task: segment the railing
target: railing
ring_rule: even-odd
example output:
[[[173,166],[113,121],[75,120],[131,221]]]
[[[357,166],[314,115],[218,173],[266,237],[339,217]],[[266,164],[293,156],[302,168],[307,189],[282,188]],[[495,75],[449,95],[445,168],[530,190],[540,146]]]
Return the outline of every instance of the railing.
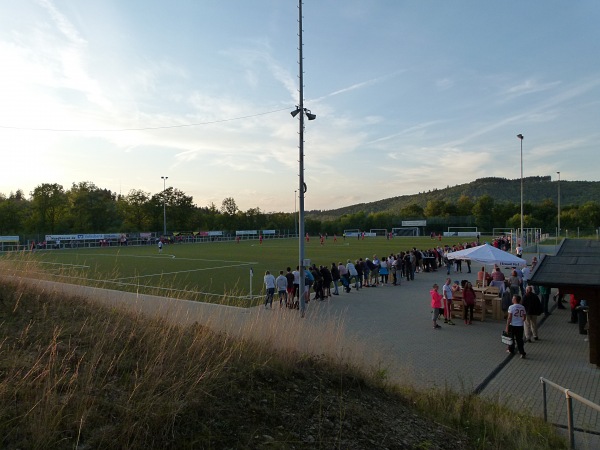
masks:
[[[567,426],[569,437],[570,448],[575,449],[575,437],[574,432],[577,431],[588,433],[598,434],[599,433],[574,427],[573,411],[572,400],[574,399],[589,407],[594,409],[600,412],[600,405],[597,404],[553,382],[542,377],[539,378],[542,385],[543,395],[543,405],[544,421],[548,421],[546,393],[546,384],[564,393],[567,401]]]

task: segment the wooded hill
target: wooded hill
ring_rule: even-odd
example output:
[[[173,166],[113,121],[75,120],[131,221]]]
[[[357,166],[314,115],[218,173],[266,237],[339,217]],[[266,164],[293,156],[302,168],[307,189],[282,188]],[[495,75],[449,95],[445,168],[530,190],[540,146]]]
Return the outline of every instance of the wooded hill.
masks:
[[[461,196],[466,196],[474,200],[486,194],[491,196],[497,203],[507,202],[520,203],[521,183],[520,178],[512,180],[503,178],[490,177],[478,179],[472,182],[442,189],[436,189],[416,194],[399,196],[368,203],[362,203],[331,210],[315,210],[307,211],[307,215],[315,219],[325,220],[339,217],[345,214],[354,214],[362,211],[366,214],[382,212],[397,214],[404,208],[414,204],[424,208],[429,201],[440,200],[450,203],[457,203]],[[561,206],[581,205],[590,200],[600,201],[600,182],[594,181],[572,181],[560,180]],[[557,204],[558,198],[558,180],[553,180],[549,175],[523,178],[524,203],[538,204],[548,199]]]

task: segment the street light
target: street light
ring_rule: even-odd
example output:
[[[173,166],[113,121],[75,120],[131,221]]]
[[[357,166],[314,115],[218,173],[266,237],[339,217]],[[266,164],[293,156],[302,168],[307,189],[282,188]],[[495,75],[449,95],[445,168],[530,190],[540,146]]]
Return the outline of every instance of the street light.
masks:
[[[166,181],[168,178],[168,176],[161,176],[161,179],[163,179],[163,218],[164,222],[163,237],[166,237],[167,230],[166,223],[166,198],[165,194],[166,188]]]
[[[520,141],[520,175],[521,179],[520,184],[521,191],[520,206],[520,228],[521,244],[521,248],[524,248],[524,241],[523,237],[524,225],[523,202],[523,145],[522,145],[524,137],[522,134],[518,134],[517,137]]]
[[[560,222],[561,207],[560,206],[561,199],[560,188],[560,171],[557,171],[558,177],[558,212],[557,221],[558,219],[557,228],[557,233],[558,239],[560,236],[561,229]]]
[[[299,103],[294,111],[291,112],[292,117],[299,116],[299,187],[298,191],[299,195],[298,232],[299,250],[299,265],[300,278],[299,286],[300,290],[299,295],[300,311],[301,317],[304,317],[305,311],[305,301],[304,297],[305,281],[304,254],[304,197],[307,187],[304,181],[304,119],[305,115],[310,120],[314,120],[317,116],[304,107],[303,82],[303,44],[302,39],[303,35],[302,18],[302,0],[298,0],[298,7],[299,16],[298,21],[299,26],[298,31],[299,43],[298,47],[299,55]]]
[[[293,215],[295,228],[295,232],[296,236],[298,232],[297,230],[298,224],[296,210],[297,210],[296,205],[297,194],[298,190],[295,190],[294,193],[294,217]]]

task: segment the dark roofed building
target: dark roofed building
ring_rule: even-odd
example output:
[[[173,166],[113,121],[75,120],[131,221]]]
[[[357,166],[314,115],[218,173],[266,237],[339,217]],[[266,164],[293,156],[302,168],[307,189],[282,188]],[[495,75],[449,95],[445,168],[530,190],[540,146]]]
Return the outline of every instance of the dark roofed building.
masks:
[[[600,241],[586,240],[565,239],[560,246],[556,255],[544,257],[535,269],[528,284],[545,286],[560,289],[561,294],[574,294],[577,299],[584,299],[588,302],[589,308],[588,314],[589,322],[588,338],[590,347],[589,352],[589,362],[600,367]]]

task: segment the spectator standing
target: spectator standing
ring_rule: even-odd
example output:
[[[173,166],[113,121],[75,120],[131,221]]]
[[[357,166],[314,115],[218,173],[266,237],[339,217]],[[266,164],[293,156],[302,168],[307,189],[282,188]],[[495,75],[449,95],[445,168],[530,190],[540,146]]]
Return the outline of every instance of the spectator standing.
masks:
[[[447,275],[450,275],[451,272],[452,262],[448,257],[449,251],[446,251],[444,255],[444,261],[447,271]]]
[[[488,283],[486,282],[489,276],[485,269],[485,266],[482,266],[480,271],[478,273],[477,277],[477,281],[481,282],[481,286],[485,287]]]
[[[512,298],[512,304],[508,310],[508,315],[506,327],[506,332],[513,337],[513,344],[508,347],[507,352],[514,355],[515,346],[515,342],[522,359],[524,359],[526,355],[524,348],[524,342],[523,338],[524,332],[524,325],[526,317],[526,311],[521,302],[521,297],[515,294]]]
[[[501,297],[501,308],[504,313],[504,318],[506,318],[508,314],[508,310],[512,303],[512,295],[509,288],[507,279],[504,282],[504,290]]]
[[[386,258],[383,258],[380,262],[380,267],[379,271],[380,279],[381,284],[385,286],[386,285],[388,284],[389,276],[389,269],[388,262]]]
[[[411,266],[411,270],[410,277],[411,275],[411,280],[414,280],[414,276],[416,272],[417,266],[417,258],[414,250],[409,253],[409,257]]]
[[[265,303],[265,309],[272,308],[272,304],[276,285],[275,282],[275,277],[267,270],[264,277],[264,282],[266,290]]]
[[[358,275],[359,287],[360,288],[364,287],[363,286],[363,281],[364,267],[363,262],[361,257],[360,259],[355,261],[355,267]]]
[[[548,307],[549,303],[550,292],[550,288],[549,288],[545,286],[539,286],[539,291],[541,299],[542,309],[543,313],[546,317],[550,315]]]
[[[331,292],[332,276],[330,270],[325,266],[320,266],[320,271],[321,275],[323,278],[323,294],[325,298],[328,298],[332,296]]]
[[[492,272],[492,276],[491,276],[493,281],[503,281],[505,280],[505,276],[502,272],[499,267],[496,266],[494,271]]]
[[[281,309],[283,306],[283,302],[287,303],[287,289],[288,285],[287,283],[287,279],[282,270],[281,270],[278,277],[276,279],[276,285],[280,307]]]
[[[509,279],[509,281],[510,291],[512,295],[519,295],[520,293],[520,281],[516,271],[517,270],[513,270]]]
[[[410,251],[407,251],[405,255],[404,260],[405,273],[408,281],[414,280],[415,267],[413,265],[413,261],[415,260],[414,255],[412,255]]]
[[[334,286],[334,290],[333,295],[339,295],[338,282],[340,279],[340,274],[338,269],[335,263],[332,263],[330,273],[331,271],[332,281]]]
[[[577,307],[581,305],[579,301],[574,294],[569,294],[570,300],[571,316],[570,323],[578,323],[577,311]]]
[[[300,289],[300,275],[299,266],[297,266],[295,270],[292,273],[294,277],[293,283],[294,289],[294,295],[293,299],[294,301],[294,306],[295,308],[297,303],[299,308],[300,294],[301,296]],[[299,300],[294,300],[296,298]]]
[[[455,325],[452,319],[451,313],[452,309],[452,305],[453,293],[451,285],[451,279],[447,278],[446,282],[442,288],[444,304],[444,317],[445,315],[444,323],[448,323],[450,325]]]
[[[579,330],[579,334],[586,335],[589,333],[586,329],[587,320],[587,316],[589,308],[586,300],[581,299],[577,308],[576,307],[578,318]]]
[[[287,267],[286,271],[287,289],[287,300],[286,305],[288,308],[292,308],[295,295],[295,281],[294,283],[295,277],[291,271],[291,267]]]
[[[431,301],[432,315],[433,329],[440,329],[441,327],[437,322],[439,315],[440,308],[442,307],[442,295],[438,291],[439,287],[437,284],[433,284],[432,288],[430,291]]]
[[[371,279],[374,281],[371,283],[373,286],[377,286],[380,284],[379,279],[379,272],[381,264],[381,262],[377,256],[378,255],[373,255],[373,263],[374,267],[371,272]]]
[[[524,330],[524,334],[525,342],[532,342],[532,340],[538,340],[537,318],[542,312],[542,305],[538,296],[533,291],[533,287],[528,285],[522,304],[526,311],[526,316]]]
[[[464,314],[463,313],[465,324],[472,325],[474,308],[476,299],[476,295],[471,283],[467,282],[464,289],[462,293]]]
[[[374,263],[368,258],[366,258],[365,261],[366,268],[365,272],[365,276],[366,286],[369,287],[376,287],[376,285],[372,283],[373,272],[374,274],[377,271],[378,274],[378,267],[376,270],[376,267]]]
[[[318,268],[313,264],[310,270],[314,278],[314,284],[313,288],[315,292],[314,300],[324,300],[323,289],[323,278]]]
[[[349,284],[354,278],[355,284],[355,289],[358,290],[359,288],[359,282],[358,273],[355,266],[351,261],[349,258],[347,261],[346,267],[348,274],[348,278]]]
[[[340,261],[338,264],[338,270],[340,277],[341,282],[346,292],[346,293],[350,293],[351,289],[349,285],[349,280],[347,268]]]

